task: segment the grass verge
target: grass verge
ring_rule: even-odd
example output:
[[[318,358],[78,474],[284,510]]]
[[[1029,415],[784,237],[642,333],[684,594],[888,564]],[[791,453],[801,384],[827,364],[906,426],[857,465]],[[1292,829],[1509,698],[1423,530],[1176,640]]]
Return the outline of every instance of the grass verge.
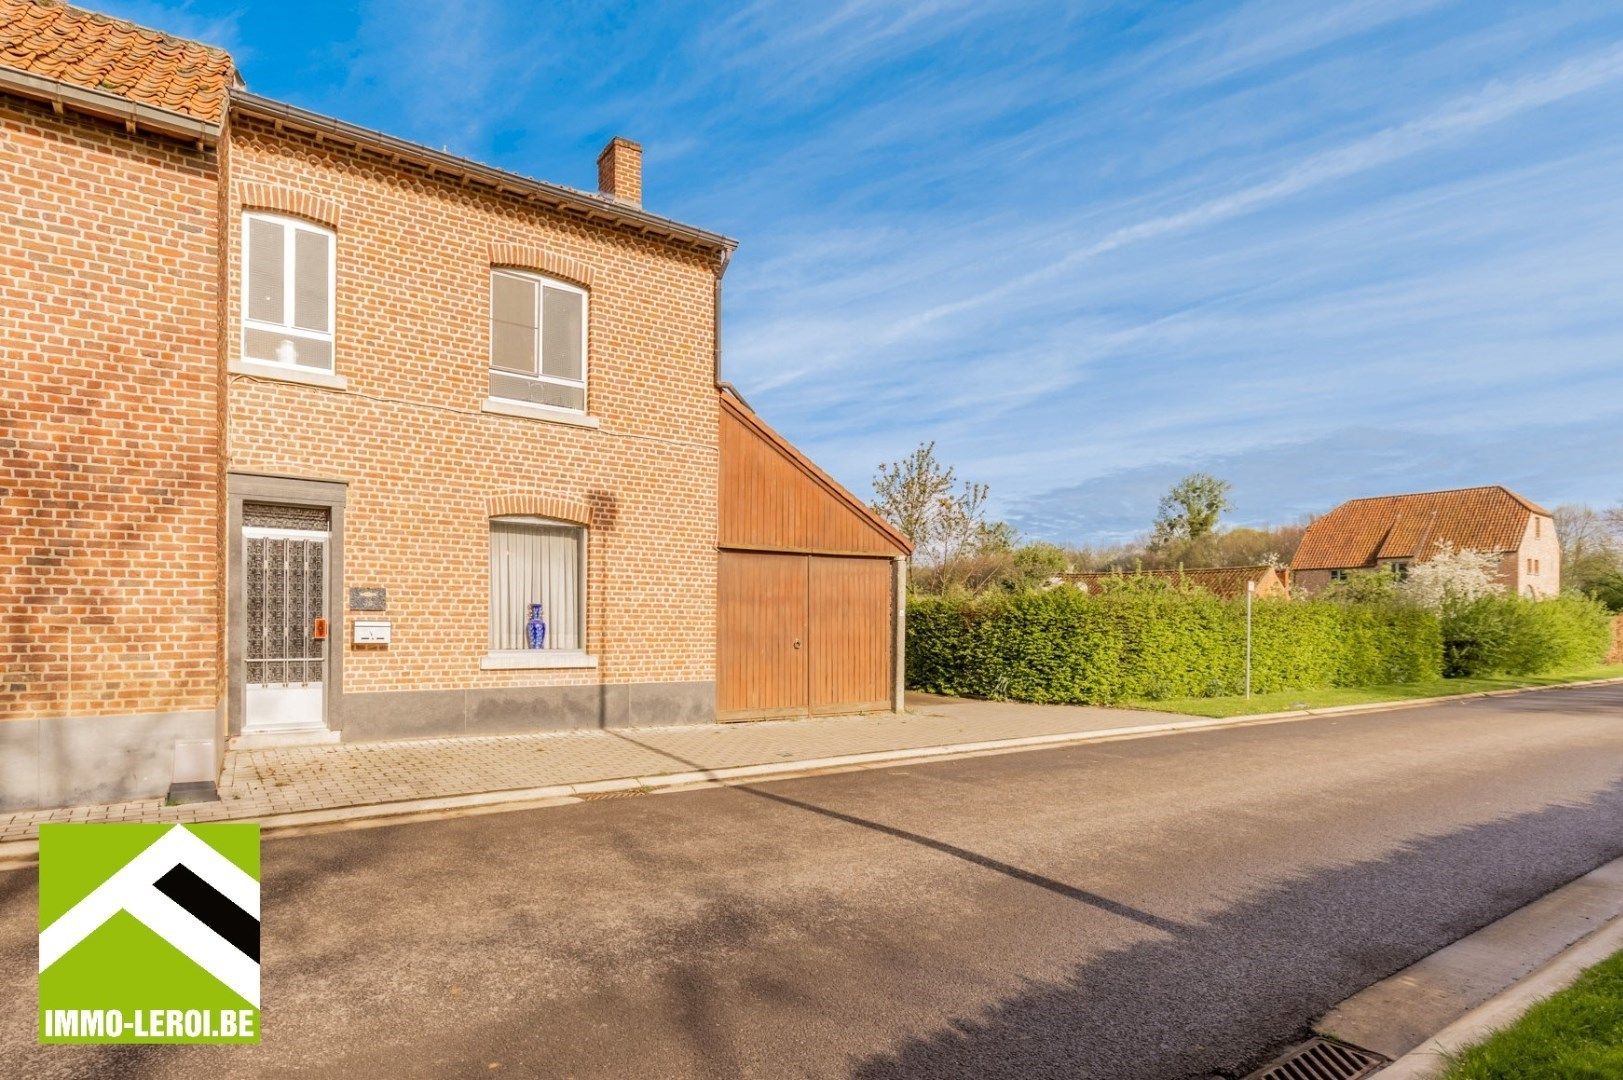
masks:
[[[1535,1005],[1514,1024],[1454,1056],[1448,1071],[1438,1080],[1613,1080],[1623,1076],[1623,952],[1619,952],[1586,971],[1572,986]]]
[[[1248,699],[1243,696],[1171,699],[1158,701],[1138,700],[1125,703],[1128,707],[1214,718],[1220,718],[1318,708],[1439,697],[1499,690],[1560,685],[1566,683],[1596,679],[1623,678],[1623,665],[1600,665],[1537,676],[1439,679],[1414,683],[1356,688],[1314,690],[1292,690],[1256,695]]]

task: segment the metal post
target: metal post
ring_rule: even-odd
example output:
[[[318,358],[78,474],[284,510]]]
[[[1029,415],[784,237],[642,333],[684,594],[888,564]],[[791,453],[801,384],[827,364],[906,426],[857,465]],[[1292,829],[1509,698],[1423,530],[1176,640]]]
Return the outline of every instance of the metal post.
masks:
[[[1245,676],[1245,697],[1250,700],[1252,694],[1252,636],[1253,614],[1253,599],[1256,589],[1256,582],[1252,580],[1247,582],[1246,601],[1246,653]]]

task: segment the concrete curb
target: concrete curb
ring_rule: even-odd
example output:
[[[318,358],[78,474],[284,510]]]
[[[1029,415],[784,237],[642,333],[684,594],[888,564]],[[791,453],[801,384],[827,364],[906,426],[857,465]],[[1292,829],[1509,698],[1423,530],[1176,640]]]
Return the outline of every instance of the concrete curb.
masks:
[[[1583,972],[1623,948],[1623,917],[1619,917],[1565,950],[1532,974],[1470,1012],[1431,1037],[1419,1047],[1402,1056],[1378,1073],[1382,1080],[1431,1080],[1447,1069],[1451,1056],[1515,1022],[1534,1005],[1574,983]]]
[[[972,756],[1284,722],[1319,717],[1389,711],[1451,701],[1528,692],[1622,683],[1623,677],[1547,686],[1263,714],[1184,720],[995,740],[987,740],[769,763],[638,776],[550,786],[482,792],[221,820],[257,821],[268,837],[359,826],[368,821],[381,825],[475,813],[525,809],[579,802],[582,796],[633,791],[656,793],[729,785],[744,781],[780,779]],[[0,844],[0,870],[23,868],[37,864],[37,839]]]
[[[579,802],[586,796],[623,792],[656,793],[724,786],[767,779],[785,779],[956,758],[1275,722],[1297,718],[1293,716],[1247,716],[1228,718],[1198,718],[1192,720],[861,753],[800,760],[694,770],[537,787],[484,792],[238,818],[210,819],[221,821],[257,821],[266,836],[311,831],[320,826],[353,827],[366,820],[384,824],[472,813],[525,809]],[[31,866],[37,862],[38,840],[24,840],[0,844],[0,871]]]

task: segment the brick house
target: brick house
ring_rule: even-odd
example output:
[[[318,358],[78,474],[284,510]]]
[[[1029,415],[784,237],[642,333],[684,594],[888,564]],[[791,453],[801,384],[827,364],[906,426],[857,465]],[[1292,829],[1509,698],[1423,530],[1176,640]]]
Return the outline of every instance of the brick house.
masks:
[[[1441,546],[1487,552],[1499,556],[1499,579],[1507,590],[1528,597],[1554,596],[1560,590],[1560,547],[1550,512],[1505,488],[1492,486],[1350,500],[1311,522],[1291,562],[1295,583],[1311,593],[1352,571],[1386,568],[1402,575],[1410,565],[1430,558]]]
[[[719,297],[733,240],[643,210],[640,147],[616,137],[598,159],[599,192],[585,192],[504,172],[248,93],[227,53],[44,0],[0,0],[0,118],[11,153],[0,167],[0,191],[22,211],[0,236],[5,360],[0,559],[6,697],[0,715],[0,809],[159,795],[173,783],[213,782],[226,746],[710,721],[717,717],[718,618],[718,576],[722,431],[742,406],[719,392]],[[863,561],[872,633],[850,642],[785,628],[781,645],[835,668],[868,649],[824,711],[896,705],[901,538],[803,458],[790,466],[818,483],[814,494],[783,484],[770,498],[819,500],[882,541],[825,555]],[[786,714],[817,711],[798,690]]]

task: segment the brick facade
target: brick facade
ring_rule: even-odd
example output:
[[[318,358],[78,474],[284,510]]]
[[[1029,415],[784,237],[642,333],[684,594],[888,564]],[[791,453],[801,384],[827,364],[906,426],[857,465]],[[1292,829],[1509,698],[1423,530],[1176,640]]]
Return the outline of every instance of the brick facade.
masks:
[[[1557,532],[1552,517],[1531,514],[1519,548],[1516,552],[1506,553],[1500,564],[1500,578],[1507,588],[1519,595],[1539,598],[1557,595],[1560,590],[1561,553]]]
[[[382,148],[341,142],[236,113],[212,136],[188,143],[0,94],[0,202],[16,208],[0,240],[0,344],[7,372],[0,430],[0,605],[5,613],[0,731],[0,809],[161,795],[189,758],[204,775],[242,719],[241,631],[230,629],[241,591],[241,491],[316,491],[334,507],[333,561],[343,575],[329,582],[329,718],[345,739],[714,718],[718,405],[714,379],[717,282],[731,243],[648,217],[624,197],[637,178],[619,169],[620,197],[575,212],[504,185],[475,185]],[[240,364],[241,215],[250,209],[303,218],[336,234],[334,374],[295,382]],[[490,518],[517,513],[585,525],[583,660],[554,668],[488,662]],[[491,269],[521,267],[588,290],[586,416],[548,419],[488,409]],[[387,589],[388,646],[352,647],[349,587]]]
[[[217,576],[221,446],[218,350],[216,157],[200,151],[0,95],[0,136],[9,164],[0,170],[0,203],[10,208],[0,239],[0,356],[5,372],[0,451],[6,482],[0,501],[0,604],[5,614],[0,663],[5,672],[0,717],[11,719],[75,717],[215,708],[219,697]]]
[[[717,405],[713,381],[715,256],[590,223],[391,162],[381,155],[238,118],[231,134],[229,352],[236,357],[240,283],[240,212],[258,205],[305,207],[318,192],[325,205],[319,221],[337,221],[336,375],[347,383],[341,390],[232,373],[229,396],[229,469],[234,472],[347,483],[343,586],[386,587],[394,641],[385,649],[351,648],[344,633],[344,694],[608,683],[706,683],[714,680]],[[599,661],[595,669],[481,671],[488,644],[488,520],[494,513],[545,511],[588,524],[586,651]],[[587,411],[597,428],[482,411],[488,394],[490,270],[517,264],[589,286]]]
[[[176,739],[209,739],[222,690],[219,580],[223,383],[219,363],[217,153],[0,95],[0,204],[9,208],[0,239],[0,357],[6,388],[0,403],[0,609],[4,615],[0,646],[0,807],[87,801],[122,789],[106,786],[125,766],[119,746],[100,737],[100,718],[116,717],[136,742],[151,740],[162,748],[147,766],[167,784]]]

